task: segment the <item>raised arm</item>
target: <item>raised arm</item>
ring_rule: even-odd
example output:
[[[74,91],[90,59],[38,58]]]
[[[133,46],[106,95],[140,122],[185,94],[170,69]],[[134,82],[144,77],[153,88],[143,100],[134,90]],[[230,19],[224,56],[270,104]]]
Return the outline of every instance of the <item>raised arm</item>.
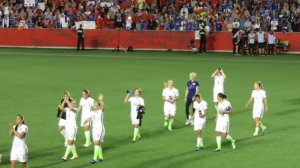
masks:
[[[226,78],[226,76],[222,68],[221,71],[220,71],[222,75],[224,78],[225,80]]]
[[[131,94],[127,94],[124,100],[124,103],[128,103],[128,102],[130,95]]]
[[[23,139],[26,135],[26,133],[22,131],[23,132],[19,133],[14,129],[13,128],[12,126],[11,128],[11,132],[12,132],[11,136],[14,135],[20,138],[21,139]]]
[[[216,75],[218,71],[218,69],[217,69],[212,73],[211,78],[214,78]]]

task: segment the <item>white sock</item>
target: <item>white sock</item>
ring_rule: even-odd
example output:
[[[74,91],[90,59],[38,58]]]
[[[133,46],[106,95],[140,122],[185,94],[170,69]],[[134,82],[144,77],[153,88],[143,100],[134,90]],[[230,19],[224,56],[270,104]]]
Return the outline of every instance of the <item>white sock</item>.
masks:
[[[138,134],[139,130],[138,128],[134,128],[134,135]]]
[[[169,119],[169,125],[172,125],[173,121],[173,119]]]
[[[189,120],[192,120],[192,116],[190,115],[188,116]]]
[[[84,134],[85,132],[86,143],[89,143],[90,141],[90,131],[85,131]]]
[[[255,130],[255,134],[258,134],[259,130],[259,127],[256,127]]]
[[[216,139],[218,149],[219,148],[221,148],[221,139],[222,137],[221,136],[217,136]]]
[[[203,138],[199,137],[197,137],[197,147],[200,147],[198,146],[203,147]]]
[[[234,139],[228,134],[226,137],[227,140],[232,141]]]
[[[64,130],[63,128],[60,132],[60,133],[65,139],[66,135],[65,128]]]

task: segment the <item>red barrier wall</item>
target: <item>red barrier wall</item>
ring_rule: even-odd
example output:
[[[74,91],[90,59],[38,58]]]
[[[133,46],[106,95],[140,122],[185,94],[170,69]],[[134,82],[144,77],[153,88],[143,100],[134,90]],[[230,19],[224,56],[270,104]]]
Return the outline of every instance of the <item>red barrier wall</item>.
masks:
[[[187,46],[190,40],[194,38],[194,32],[157,31],[133,31],[135,32],[118,30],[86,30],[85,35],[85,44],[86,48],[115,48],[119,41],[121,46],[126,47],[131,46],[135,49],[162,50],[172,49],[175,50],[190,50]],[[0,46],[21,47],[75,47],[76,45],[77,36],[75,30],[65,29],[56,29],[52,30],[46,29],[32,29],[28,30],[6,29],[0,29]],[[219,51],[232,51],[232,35],[228,32],[217,32],[215,33],[210,33],[207,40],[208,41],[207,46],[208,50]],[[291,52],[300,52],[300,33],[276,33],[277,39],[282,39],[290,41],[291,46],[290,49]]]

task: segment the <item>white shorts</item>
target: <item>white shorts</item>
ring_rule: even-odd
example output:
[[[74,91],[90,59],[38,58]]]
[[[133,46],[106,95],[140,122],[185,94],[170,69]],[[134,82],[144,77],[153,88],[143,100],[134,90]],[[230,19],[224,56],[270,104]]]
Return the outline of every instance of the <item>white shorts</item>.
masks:
[[[135,125],[140,123],[140,119],[137,119],[137,112],[133,112],[135,113],[131,112],[131,119],[132,125]]]
[[[70,140],[75,141],[76,140],[77,128],[78,127],[67,127],[65,128],[66,130],[66,136],[67,140]]]
[[[106,129],[95,129],[94,131],[94,128],[92,132],[93,140],[94,141],[99,141],[103,143],[104,142],[105,130]]]
[[[218,102],[218,99],[217,98],[219,93],[224,93],[224,91],[220,90],[214,90],[213,93],[213,102]]]
[[[176,112],[176,105],[171,105],[165,104],[164,107],[164,113],[165,117],[167,115],[175,116]]]
[[[221,119],[218,118],[216,124],[216,128],[215,130],[216,132],[229,133],[229,120],[225,120]]]
[[[258,118],[262,119],[263,118],[264,108],[265,107],[260,107],[262,108],[253,108],[253,119]]]
[[[15,161],[23,163],[27,162],[28,158],[28,150],[27,146],[23,146],[25,147],[13,147],[11,151],[10,160],[12,161],[17,160]]]
[[[206,122],[206,120],[204,119],[194,119],[194,131],[203,130],[205,126]]]
[[[66,123],[66,120],[65,119],[61,119],[60,117],[59,121],[58,126],[63,127],[65,127]]]
[[[91,116],[91,112],[87,112],[89,113],[86,112],[84,113],[82,113],[81,118],[81,122],[80,126],[82,127],[87,126],[89,126],[91,122],[89,120],[85,125],[84,122]]]

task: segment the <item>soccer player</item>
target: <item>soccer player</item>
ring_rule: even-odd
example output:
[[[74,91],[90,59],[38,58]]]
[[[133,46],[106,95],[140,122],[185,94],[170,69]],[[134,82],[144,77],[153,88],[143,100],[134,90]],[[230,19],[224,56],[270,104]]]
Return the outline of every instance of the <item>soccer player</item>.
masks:
[[[74,100],[72,99],[70,93],[67,91],[64,92],[64,97],[62,98],[58,107],[57,116],[58,121],[59,119],[58,128],[58,129],[62,136],[64,137],[65,141],[65,147],[67,144],[66,134],[65,131],[66,113],[60,109],[60,106],[62,102],[63,102],[65,98],[69,99],[69,101],[70,101]],[[64,105],[64,108],[68,107],[68,105],[66,102]]]
[[[224,81],[225,83],[226,76],[222,68],[219,68],[217,69],[213,72],[211,76],[214,80],[213,98],[213,101],[215,105],[215,108],[218,114],[218,98],[217,98],[219,93],[224,93]]]
[[[162,99],[164,102],[164,115],[165,117],[164,128],[168,128],[169,131],[173,131],[172,130],[173,119],[176,113],[176,103],[179,98],[179,91],[173,86],[173,82],[172,80],[168,80],[167,85],[167,87],[163,89],[162,98]]]
[[[255,35],[253,30],[252,29],[248,35],[248,37],[249,51],[250,55],[254,55],[255,43]]]
[[[141,139],[140,128],[140,119],[136,118],[138,117],[138,111],[139,106],[145,106],[144,100],[141,96],[142,91],[140,88],[136,88],[133,93],[135,95],[131,96],[133,94],[129,92],[126,96],[124,102],[125,103],[130,103],[131,107],[131,119],[132,125],[134,129],[133,137],[132,142],[136,142],[136,141]]]
[[[28,133],[28,126],[26,125],[25,124],[24,116],[22,115],[17,115],[16,120],[16,125],[10,125],[10,129],[9,134],[10,137],[13,137],[13,142],[12,146],[10,159],[11,163],[11,168],[16,168],[18,162],[22,163],[22,167],[25,168],[27,168],[28,152],[28,150],[26,142],[26,136]]]
[[[89,163],[93,164],[104,161],[103,160],[102,148],[101,146],[104,141],[105,132],[104,123],[104,108],[102,99],[102,97],[100,101],[94,102],[93,109],[92,113],[91,111],[91,116],[84,122],[87,123],[90,121],[92,121],[92,133],[94,144],[94,153],[93,160]]]
[[[66,150],[64,155],[61,159],[65,162],[68,158],[69,153],[72,152],[73,156],[69,159],[71,160],[74,160],[78,158],[78,156],[74,142],[76,139],[77,129],[76,118],[79,111],[78,112],[78,108],[76,108],[76,102],[77,101],[73,100],[71,102],[66,98],[65,98],[60,107],[62,111],[64,111],[66,114],[66,119],[65,130],[66,128],[67,145]],[[65,108],[64,105],[66,102],[68,105],[69,106]]]
[[[94,99],[90,97],[90,92],[86,89],[82,91],[82,99],[81,97],[80,102],[79,111],[83,110],[82,111],[81,118],[81,127],[85,128],[84,129],[85,136],[86,140],[85,144],[82,146],[87,147],[89,147],[91,145],[90,136],[90,122],[84,123],[88,117],[89,117],[94,103]]]
[[[194,131],[196,131],[197,135],[197,140],[196,149],[194,150],[198,151],[203,150],[203,139],[202,132],[205,126],[206,122],[206,117],[208,113],[208,107],[207,102],[203,100],[199,94],[196,94],[195,96],[195,100],[193,104],[193,108],[195,109],[194,118]]]
[[[195,72],[191,72],[189,75],[189,79],[190,79],[187,83],[187,85],[185,93],[185,103],[186,117],[187,119],[185,125],[193,124],[192,123],[192,116],[189,112],[190,106],[194,100],[194,96],[199,93],[199,83],[196,79],[196,74]],[[193,110],[194,112],[194,109]]]
[[[221,151],[221,144],[222,136],[223,136],[232,143],[232,148],[234,149],[236,148],[235,141],[230,135],[229,132],[229,115],[230,115],[232,111],[232,107],[230,103],[227,99],[227,97],[225,94],[221,93],[219,93],[217,99],[218,97],[218,113],[216,121],[216,136],[217,148],[213,151],[217,152]]]
[[[262,122],[263,113],[268,111],[267,99],[266,92],[267,91],[263,90],[263,86],[261,82],[259,81],[258,81],[254,83],[254,90],[253,90],[250,98],[245,107],[247,108],[252,101],[254,100],[253,111],[253,118],[255,122],[255,131],[253,135],[253,136],[257,136],[259,131],[259,126],[262,130],[264,135],[264,133],[267,128]]]

